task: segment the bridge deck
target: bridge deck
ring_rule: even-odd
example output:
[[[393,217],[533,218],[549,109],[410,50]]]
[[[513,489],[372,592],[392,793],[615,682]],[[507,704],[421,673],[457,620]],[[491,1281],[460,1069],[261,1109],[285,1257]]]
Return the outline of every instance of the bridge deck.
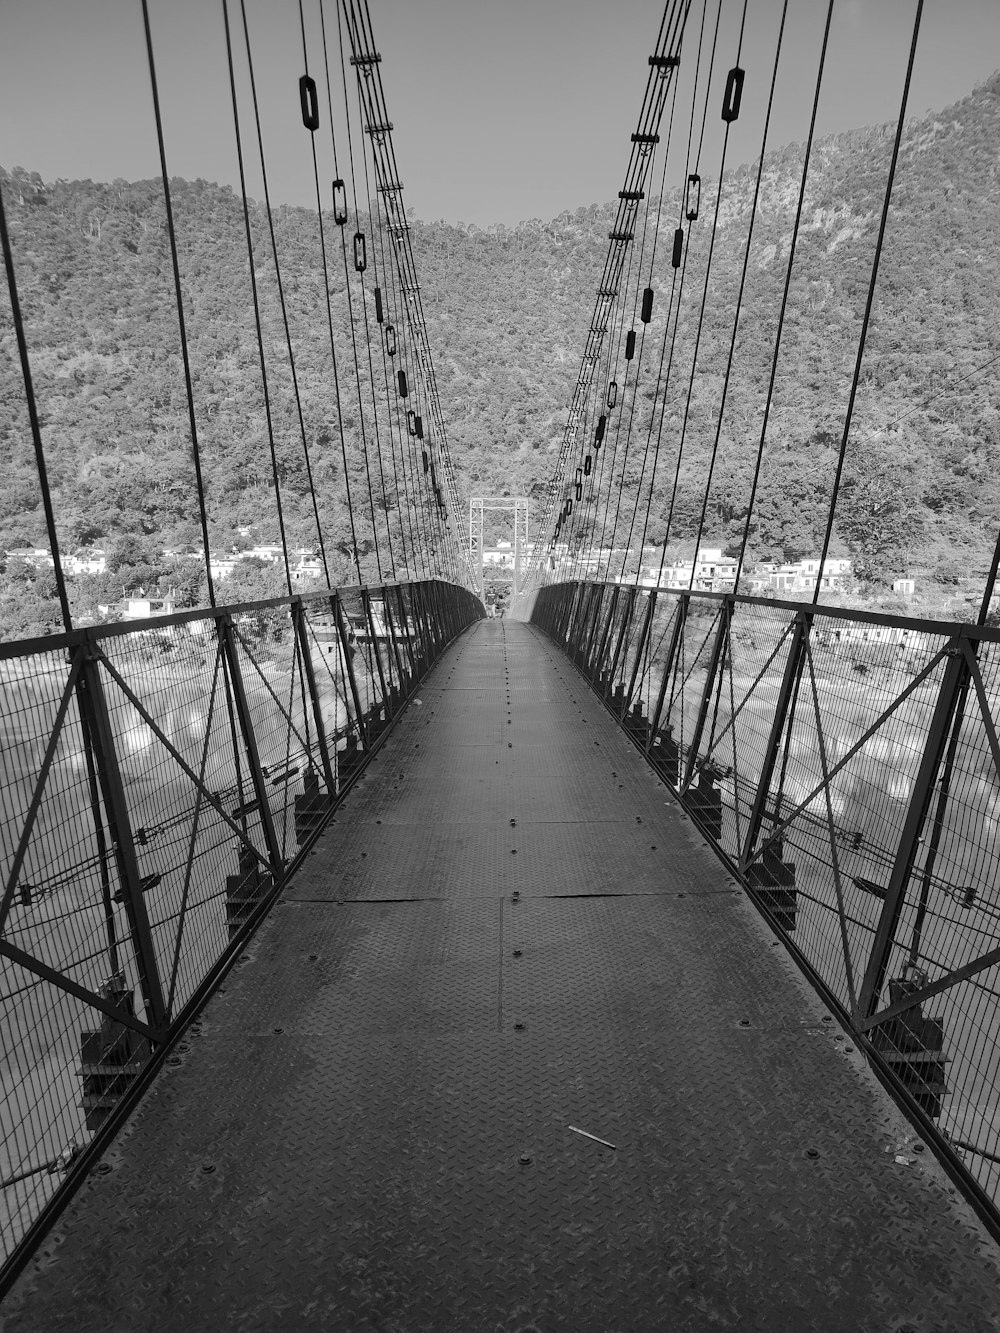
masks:
[[[993,1248],[770,934],[573,669],[533,628],[483,621],[447,653],[233,973],[106,1159],[113,1170],[86,1183],[11,1298],[4,1330],[383,1330],[539,1330],[977,1330],[997,1327],[1000,1298]]]

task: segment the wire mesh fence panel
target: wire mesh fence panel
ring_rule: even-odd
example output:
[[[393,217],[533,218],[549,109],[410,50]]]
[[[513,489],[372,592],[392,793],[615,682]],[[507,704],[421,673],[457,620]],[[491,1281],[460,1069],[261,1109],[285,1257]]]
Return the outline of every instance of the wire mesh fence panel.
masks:
[[[602,606],[599,620],[592,642],[591,668],[597,680],[601,693],[605,694],[610,678],[610,665],[616,637],[619,630],[625,607],[625,595],[620,587],[616,586],[608,589]]]
[[[698,755],[698,726],[709,685],[710,666],[720,625],[721,605],[692,597],[688,603],[676,649],[670,669],[661,717],[661,726],[677,749],[680,762],[680,783],[686,792],[694,779],[696,787],[708,789],[711,779],[711,770],[696,774],[694,768]],[[718,837],[714,807],[708,824],[713,836]]]
[[[394,642],[394,654],[397,666],[397,685],[400,696],[397,707],[413,683],[415,668],[415,641],[414,632],[403,596],[403,589],[397,586],[386,589],[385,599],[387,620]]]
[[[647,651],[637,689],[649,715],[651,726],[663,727],[667,724],[661,707],[669,684],[668,674],[677,633],[687,605],[678,598],[658,596],[655,609],[649,630]]]
[[[921,840],[892,935],[886,985],[879,997],[879,1010],[934,985],[942,989],[872,1030],[873,1039],[921,1102],[940,1112],[942,1128],[959,1144],[971,1171],[993,1193],[1000,1186],[997,1163],[1000,1120],[996,1091],[1000,1029],[1000,977],[995,966],[1000,903],[1000,747],[997,743],[997,717],[1000,712],[1000,646],[988,641],[976,646],[966,642],[962,647],[966,661],[945,749],[929,799]]]
[[[357,737],[358,715],[382,705],[386,689],[401,697],[415,662],[422,673],[449,638],[482,613],[478,601],[461,589],[429,584],[373,591],[370,616],[362,589],[58,635],[50,647],[4,645],[0,651],[0,732],[2,736],[0,831],[4,891],[0,904],[0,1035],[3,1039],[0,1102],[0,1248],[8,1256],[63,1180],[75,1157],[113,1110],[255,910],[331,811],[349,740]]]
[[[337,793],[340,758],[352,743],[356,751],[357,708],[351,687],[349,667],[356,653],[355,646],[342,630],[338,607],[334,599],[315,599],[303,605],[301,654],[311,667],[314,715],[317,719],[317,750],[303,774],[302,791],[295,795],[296,825],[303,839],[320,826]]]
[[[416,590],[406,585],[400,585],[398,592],[400,607],[401,622],[409,644],[415,671],[418,676],[424,671],[432,655],[432,647],[428,639],[422,608]]]
[[[343,612],[350,630],[354,637],[355,654],[353,664],[361,708],[364,715],[369,718],[382,708],[385,688],[383,678],[384,671],[377,645],[377,633],[369,619],[369,603],[363,589],[344,589],[340,595]]]
[[[88,1004],[38,973],[51,968],[84,989],[96,992],[115,973],[131,988],[138,982],[127,951],[119,952],[116,944],[129,932],[114,897],[121,886],[112,853],[93,749],[83,729],[79,703],[80,651],[67,660],[67,652],[37,653],[4,661],[2,681],[3,777],[3,880],[0,980],[3,1088],[0,1115],[2,1192],[0,1196],[0,1230],[5,1250],[10,1249],[61,1180],[61,1163],[86,1133],[80,1086],[81,1033],[94,1015]]]
[[[298,840],[295,823],[295,800],[305,792],[306,777],[321,761],[321,750],[314,711],[307,684],[302,640],[296,633],[289,607],[275,607],[255,614],[252,620],[234,624],[236,658],[250,723],[250,733],[259,769],[258,783],[249,797],[266,838],[269,825],[277,844],[273,850],[279,869],[296,855]]]
[[[622,591],[618,621],[609,645],[608,660],[609,658],[607,693],[608,701],[619,715],[623,715],[634,656],[642,632],[644,615],[646,610],[646,599],[642,598],[634,588],[627,588]]]
[[[760,902],[790,938],[904,1096],[939,1125],[969,1174],[995,1199],[1000,1188],[1000,945],[1000,738],[1000,645],[996,632],[729,596],[657,593],[648,622],[637,591],[613,676],[650,725],[623,720]],[[626,615],[620,587],[545,588],[535,618],[560,637],[577,660],[607,670]],[[612,682],[596,670],[593,687],[613,706]]]
[[[840,1000],[856,1010],[858,979],[866,968],[887,885],[897,855],[943,677],[945,658],[939,655],[914,675],[887,643],[859,637],[866,629],[840,621],[840,640],[831,639],[820,621],[808,641],[794,712],[773,791],[774,829],[781,829],[786,850],[794,855],[804,927],[799,945]],[[854,644],[864,645],[857,656]]]
[[[790,655],[795,651],[794,619],[785,611],[762,604],[737,603],[733,608],[728,627],[724,655],[720,660],[720,682],[715,694],[715,712],[701,753],[715,771],[723,812],[721,843],[728,856],[739,861],[755,820],[755,802],[773,745],[776,715],[783,702],[783,690]]]
[[[123,788],[128,824],[161,982],[170,1008],[181,1006],[227,945],[226,879],[236,871],[242,837],[266,859],[266,844],[249,820],[233,814],[250,799],[246,758],[241,754],[231,688],[214,622],[199,621],[194,639],[202,653],[199,659],[186,652],[179,665],[174,654],[163,655],[156,640],[142,632],[102,640],[102,682]]]

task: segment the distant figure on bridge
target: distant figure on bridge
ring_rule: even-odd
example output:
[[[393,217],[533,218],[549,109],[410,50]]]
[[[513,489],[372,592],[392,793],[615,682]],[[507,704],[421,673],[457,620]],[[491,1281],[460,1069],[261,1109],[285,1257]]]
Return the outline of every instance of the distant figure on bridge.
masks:
[[[488,592],[485,599],[485,603],[488,617],[491,619],[495,617],[496,611],[496,600],[493,592]]]

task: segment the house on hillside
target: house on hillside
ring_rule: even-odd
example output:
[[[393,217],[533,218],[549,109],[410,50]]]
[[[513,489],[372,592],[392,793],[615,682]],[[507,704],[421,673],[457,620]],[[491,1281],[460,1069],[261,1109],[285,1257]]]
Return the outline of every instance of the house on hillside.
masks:
[[[237,554],[225,554],[211,553],[209,560],[211,575],[213,579],[225,579],[231,575],[239,562],[243,557]]]
[[[147,595],[141,588],[137,593],[126,594],[121,603],[121,619],[126,620],[139,620],[157,616],[172,614],[176,608],[176,601],[173,592],[163,596],[157,595]]]
[[[513,566],[513,549],[511,541],[497,540],[495,547],[483,548],[483,562],[484,566],[507,568]]]
[[[8,563],[15,563],[19,561],[36,568],[48,567],[53,569],[55,563],[50,551],[46,548],[29,548],[11,548],[6,551]]]
[[[694,562],[689,557],[675,560],[661,571],[654,567],[643,570],[644,577],[639,581],[645,586],[654,586],[683,590],[719,592],[731,592],[735,589],[737,563],[735,559],[723,555],[722,548],[698,548]]]
[[[837,591],[849,584],[852,570],[851,561],[845,558],[829,558],[821,564],[817,558],[809,558],[779,566],[769,574],[770,588],[779,593],[813,592],[818,578],[821,591]]]
[[[81,548],[68,558],[65,564],[66,573],[71,576],[90,575],[99,575],[106,572],[107,564],[106,552],[101,548]]]
[[[154,594],[147,594],[142,588],[132,593],[127,593],[117,602],[98,605],[97,610],[104,620],[135,622],[173,614],[177,608],[175,595],[172,591],[166,595]],[[156,633],[173,637],[176,633],[176,626],[156,627]]]
[[[301,590],[313,584],[321,583],[325,581],[324,571],[322,563],[318,557],[308,552],[301,553],[296,562],[290,566],[291,581],[294,588]]]

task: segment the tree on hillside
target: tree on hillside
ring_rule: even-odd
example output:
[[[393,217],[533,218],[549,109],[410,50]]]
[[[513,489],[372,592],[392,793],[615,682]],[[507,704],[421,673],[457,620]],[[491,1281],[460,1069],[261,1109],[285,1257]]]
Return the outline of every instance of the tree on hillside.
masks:
[[[874,587],[886,585],[907,571],[911,552],[920,542],[923,526],[919,503],[919,488],[911,472],[911,466],[893,450],[874,442],[853,442],[845,464],[836,517],[837,529],[851,551],[854,573],[863,585]]]

